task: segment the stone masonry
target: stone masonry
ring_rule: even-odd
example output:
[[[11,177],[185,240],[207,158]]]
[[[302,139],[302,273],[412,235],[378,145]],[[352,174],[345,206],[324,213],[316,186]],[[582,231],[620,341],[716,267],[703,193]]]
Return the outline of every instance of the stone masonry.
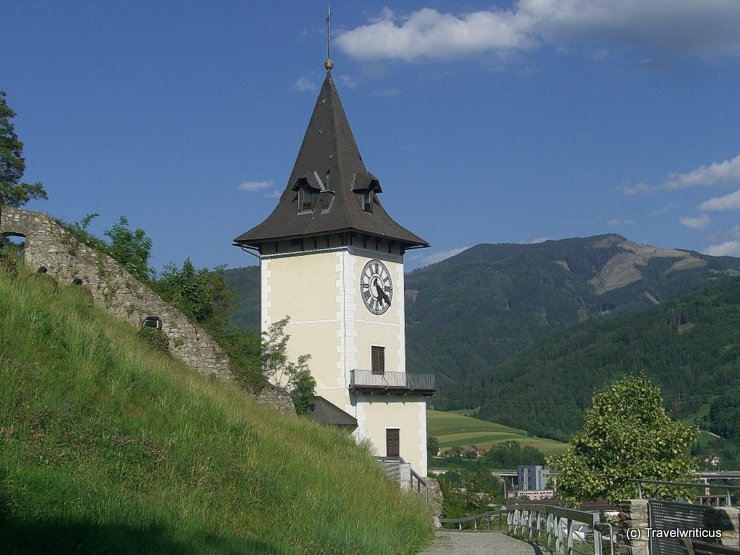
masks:
[[[201,373],[218,376],[221,380],[232,381],[228,357],[218,344],[202,329],[189,321],[185,314],[165,302],[147,286],[138,281],[112,258],[78,241],[52,218],[46,214],[7,207],[3,207],[0,226],[0,233],[25,237],[25,261],[27,266],[35,270],[43,266],[61,284],[71,284],[77,278],[91,291],[94,302],[116,318],[140,327],[145,317],[154,316],[161,318],[162,328],[169,341],[170,352],[191,368]]]

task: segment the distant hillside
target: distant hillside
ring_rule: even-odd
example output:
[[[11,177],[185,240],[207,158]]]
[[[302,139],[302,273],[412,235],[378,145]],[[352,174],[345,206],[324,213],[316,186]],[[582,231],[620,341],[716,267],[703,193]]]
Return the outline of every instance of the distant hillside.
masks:
[[[6,553],[251,553],[285,555],[293,553],[416,553],[431,536],[430,518],[424,501],[414,495],[405,495],[387,479],[369,453],[341,431],[324,428],[304,419],[284,417],[251,401],[238,387],[194,372],[170,356],[145,346],[132,326],[113,320],[92,305],[88,290],[58,284],[47,276],[24,270],[13,280],[0,266],[0,544]]]
[[[223,274],[227,288],[234,290],[240,295],[230,319],[230,323],[234,326],[242,329],[254,331],[259,331],[259,266],[250,266],[248,267],[225,270]]]
[[[560,454],[567,448],[567,444],[549,439],[530,436],[526,431],[483,420],[455,412],[445,412],[433,410],[427,410],[427,432],[438,439],[442,450],[449,449],[453,447],[466,447],[472,444],[488,450],[494,445],[502,442],[515,441],[522,446],[531,446],[547,454]]]
[[[618,235],[603,235],[594,237],[559,240],[530,245],[510,244],[478,245],[442,262],[409,273],[406,279],[408,366],[409,371],[430,371],[440,376],[442,384],[466,381],[469,377],[522,351],[547,335],[586,320],[633,312],[700,289],[734,275],[740,275],[740,258],[712,257],[689,251],[661,249],[633,243]],[[442,402],[447,392],[443,391],[436,403]]]
[[[446,394],[466,406],[479,407],[479,418],[525,429],[538,435],[564,439],[581,427],[583,408],[589,407],[594,389],[628,373],[644,370],[647,376],[661,387],[668,407],[676,417],[706,414],[702,426],[729,440],[740,441],[740,278],[734,278],[706,290],[622,317],[591,320],[551,335],[524,352],[488,370],[450,387]]]

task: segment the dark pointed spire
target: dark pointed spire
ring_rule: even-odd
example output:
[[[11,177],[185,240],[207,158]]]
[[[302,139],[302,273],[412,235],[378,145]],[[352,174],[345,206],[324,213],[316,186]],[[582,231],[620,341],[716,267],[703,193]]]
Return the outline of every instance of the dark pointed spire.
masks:
[[[235,245],[259,248],[261,244],[278,239],[306,237],[348,231],[353,231],[400,242],[405,248],[429,246],[424,240],[399,225],[386,213],[376,195],[382,192],[378,179],[366,169],[351,130],[330,72],[327,72],[287,185],[275,209],[265,221],[235,239]]]

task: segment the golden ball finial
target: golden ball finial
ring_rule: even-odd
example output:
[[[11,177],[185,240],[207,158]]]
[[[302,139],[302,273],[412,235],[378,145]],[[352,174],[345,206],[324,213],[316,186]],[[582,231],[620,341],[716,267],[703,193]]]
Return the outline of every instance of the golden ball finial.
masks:
[[[324,64],[324,68],[325,67],[327,71],[329,71],[333,68],[334,64],[331,58],[327,58]]]

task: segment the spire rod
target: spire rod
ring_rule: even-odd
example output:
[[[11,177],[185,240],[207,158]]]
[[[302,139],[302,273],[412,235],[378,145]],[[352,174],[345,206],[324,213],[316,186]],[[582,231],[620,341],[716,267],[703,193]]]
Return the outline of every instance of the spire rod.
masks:
[[[330,55],[331,47],[331,4],[330,0],[328,0],[328,14],[326,19],[327,25],[327,58],[324,65],[327,71],[330,71],[334,65]]]

